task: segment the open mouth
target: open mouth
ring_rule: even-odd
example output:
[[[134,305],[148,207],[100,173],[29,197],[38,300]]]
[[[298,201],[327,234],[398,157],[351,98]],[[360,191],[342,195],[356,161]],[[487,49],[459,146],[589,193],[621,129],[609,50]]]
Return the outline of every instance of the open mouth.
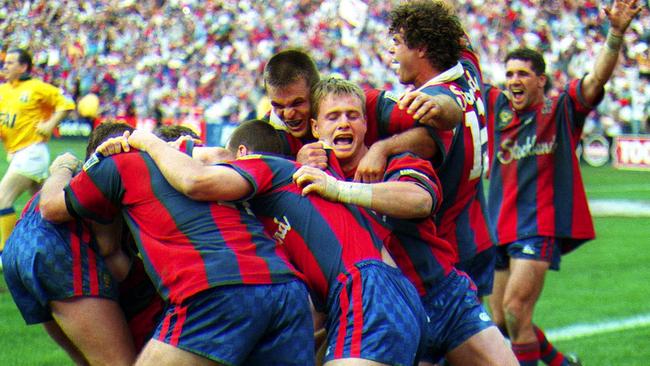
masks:
[[[514,101],[522,101],[524,97],[524,91],[520,89],[510,89],[510,93]]]
[[[344,134],[342,134],[335,137],[334,136],[333,142],[334,146],[339,147],[348,147],[352,144],[354,140],[352,135]]]
[[[301,127],[303,121],[300,119],[296,120],[288,120],[284,121],[285,125],[289,128],[293,130],[297,129]]]

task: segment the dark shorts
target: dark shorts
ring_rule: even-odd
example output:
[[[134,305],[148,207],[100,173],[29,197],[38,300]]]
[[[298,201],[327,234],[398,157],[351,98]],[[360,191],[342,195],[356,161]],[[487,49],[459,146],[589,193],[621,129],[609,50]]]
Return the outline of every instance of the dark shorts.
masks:
[[[477,287],[477,293],[479,297],[490,295],[492,292],[496,259],[496,247],[493,246],[479,253],[471,259],[462,262],[455,266],[456,268],[468,274]]]
[[[285,283],[266,285],[243,285],[221,286],[205,290],[185,300],[183,304],[170,304],[156,330],[153,338],[176,347],[199,355],[225,365],[289,365],[301,366],[314,364],[314,332],[307,291],[305,286],[300,280]]]
[[[50,301],[92,296],[110,299],[117,301],[117,285],[94,246],[75,240],[71,243],[63,239],[53,225],[43,226],[36,226],[36,220],[30,223],[30,218],[26,217],[18,223],[7,242],[2,257],[5,280],[16,305],[27,324],[36,324],[52,320]]]
[[[560,270],[561,254],[560,244],[557,238],[549,237],[534,236],[503,245],[497,246],[497,251],[496,270],[505,270],[509,268],[509,258],[525,259],[548,262],[550,263],[550,270]]]
[[[392,365],[413,365],[417,358],[426,324],[426,316],[415,287],[410,282],[398,269],[379,261],[365,261],[357,264],[349,273],[339,275],[339,285],[331,290],[328,300],[328,316],[326,327],[328,331],[327,348],[324,361],[349,358],[359,358]]]
[[[426,350],[420,360],[432,363],[436,363],[448,352],[454,349],[476,334],[494,325],[488,313],[478,299],[475,286],[466,274],[462,272],[452,271],[441,283],[433,287],[422,300],[429,319],[426,343]]]

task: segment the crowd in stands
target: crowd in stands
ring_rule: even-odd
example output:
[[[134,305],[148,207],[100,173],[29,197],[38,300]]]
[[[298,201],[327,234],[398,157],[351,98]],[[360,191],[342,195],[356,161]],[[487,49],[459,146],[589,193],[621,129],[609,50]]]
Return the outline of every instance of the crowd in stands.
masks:
[[[256,115],[264,94],[261,74],[265,61],[275,52],[289,46],[301,47],[310,51],[324,74],[337,73],[358,83],[378,88],[402,90],[392,70],[386,19],[392,3],[380,0],[269,0],[265,1],[237,0],[203,1],[199,0],[114,0],[109,2],[96,0],[6,1],[0,5],[0,50],[24,46],[33,52],[39,77],[63,88],[75,99],[92,92],[100,96],[102,115],[147,117],[162,121],[178,121],[187,118],[204,119],[209,123],[236,123]],[[604,40],[603,15],[599,2],[587,0],[457,0],[460,17],[480,55],[486,81],[497,84],[504,81],[502,61],[506,52],[521,44],[543,50],[548,63],[547,72],[552,82],[551,93],[557,93],[569,78],[584,76]],[[624,56],[587,131],[598,130],[611,134],[648,132],[647,121],[650,109],[650,17],[647,9],[626,34]]]

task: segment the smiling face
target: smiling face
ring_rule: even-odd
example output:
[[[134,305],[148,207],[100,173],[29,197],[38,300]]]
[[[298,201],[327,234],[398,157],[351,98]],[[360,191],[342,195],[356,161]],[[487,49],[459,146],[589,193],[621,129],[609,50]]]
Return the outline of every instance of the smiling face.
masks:
[[[309,126],[310,112],[310,90],[308,86],[307,81],[301,78],[283,87],[277,87],[267,86],[267,93],[274,112],[285,124],[290,134],[298,138],[302,138],[310,134]]]
[[[335,154],[342,166],[346,166],[355,165],[363,156],[366,150],[364,140],[367,129],[363,102],[356,95],[350,94],[339,95],[330,93],[321,101],[317,114],[316,119],[312,119],[312,132],[316,138],[333,148]]]
[[[528,61],[516,59],[509,59],[506,64],[506,88],[511,96],[511,101],[513,108],[517,111],[521,111],[527,109],[531,106],[541,103],[544,98],[544,88],[546,81],[546,75],[537,75],[532,68],[532,62]]]

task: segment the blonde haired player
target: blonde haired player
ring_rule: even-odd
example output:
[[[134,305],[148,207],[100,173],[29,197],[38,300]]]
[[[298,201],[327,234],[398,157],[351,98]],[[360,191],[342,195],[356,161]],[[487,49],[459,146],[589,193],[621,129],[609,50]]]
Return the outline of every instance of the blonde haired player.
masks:
[[[7,171],[0,182],[0,254],[16,222],[16,215],[13,205],[18,196],[28,190],[33,194],[40,188],[40,184],[47,176],[50,157],[46,142],[59,122],[66,117],[68,111],[75,108],[74,102],[64,96],[57,87],[31,77],[32,61],[31,56],[27,51],[20,49],[11,49],[6,54],[2,71],[6,82],[0,85],[0,137],[3,142],[9,164]]]

